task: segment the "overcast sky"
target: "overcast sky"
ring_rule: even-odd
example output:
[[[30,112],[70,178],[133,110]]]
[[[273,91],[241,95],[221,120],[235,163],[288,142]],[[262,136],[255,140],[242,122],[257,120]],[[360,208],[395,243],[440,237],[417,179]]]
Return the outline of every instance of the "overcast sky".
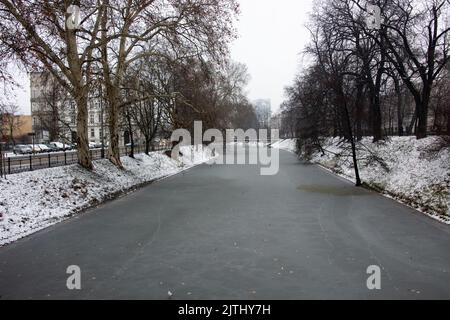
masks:
[[[232,56],[235,61],[245,63],[248,67],[251,78],[248,89],[249,99],[270,99],[272,103],[272,111],[276,112],[284,97],[284,87],[291,83],[302,64],[302,52],[309,39],[309,33],[305,27],[309,14],[312,9],[312,0],[239,0],[241,7],[241,16],[237,27],[240,37],[232,46]]]
[[[26,73],[22,72],[16,68],[12,67],[11,66],[10,73],[14,75],[16,82],[22,87],[12,90],[8,89],[6,93],[6,97],[4,96],[0,96],[0,102],[6,102],[20,105],[20,113],[25,114],[31,114],[30,99],[30,88],[29,90],[30,85],[28,77]],[[0,95],[3,95],[4,91],[4,87],[0,85]]]
[[[270,99],[272,103],[272,111],[276,112],[284,97],[284,87],[291,83],[296,73],[302,65],[302,51],[309,39],[309,34],[305,27],[309,13],[312,9],[312,0],[239,0],[241,7],[241,15],[237,27],[239,38],[232,45],[232,59],[247,64],[251,79],[248,88],[248,95],[251,100],[260,99]],[[26,75],[17,73],[24,90],[16,90],[15,97],[10,99],[20,104],[23,113],[30,114],[29,80]]]

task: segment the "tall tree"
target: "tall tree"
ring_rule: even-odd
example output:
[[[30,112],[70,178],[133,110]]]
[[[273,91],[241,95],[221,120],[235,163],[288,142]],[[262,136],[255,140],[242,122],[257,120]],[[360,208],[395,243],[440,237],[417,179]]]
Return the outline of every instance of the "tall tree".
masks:
[[[110,160],[121,168],[120,154],[118,146],[118,117],[121,107],[139,101],[140,97],[133,97],[127,102],[121,92],[127,70],[134,62],[154,56],[163,56],[170,60],[192,55],[205,56],[215,59],[221,60],[227,52],[228,43],[234,36],[232,25],[235,16],[238,12],[238,6],[234,0],[186,0],[178,1],[156,0],[102,0],[105,8],[102,19],[101,46],[101,59],[103,67],[103,73],[109,106]]]
[[[374,33],[372,37],[386,54],[386,58],[391,62],[414,98],[418,123],[416,135],[418,139],[426,138],[428,129],[429,106],[434,83],[450,59],[450,27],[448,23],[450,17],[448,8],[450,4],[450,0],[396,0],[392,1],[376,1],[382,10],[383,24],[379,32],[380,38]],[[355,0],[362,9],[365,5]]]
[[[0,28],[2,32],[2,43],[25,65],[34,69],[48,70],[66,91],[70,93],[77,106],[77,138],[79,163],[85,168],[93,169],[88,146],[87,123],[88,110],[87,103],[92,78],[93,52],[97,42],[103,7],[100,5],[100,0],[86,0],[78,3],[84,16],[79,25],[73,23],[73,12],[69,8],[74,2],[67,0],[61,1],[29,0],[16,1],[10,0],[0,0]]]

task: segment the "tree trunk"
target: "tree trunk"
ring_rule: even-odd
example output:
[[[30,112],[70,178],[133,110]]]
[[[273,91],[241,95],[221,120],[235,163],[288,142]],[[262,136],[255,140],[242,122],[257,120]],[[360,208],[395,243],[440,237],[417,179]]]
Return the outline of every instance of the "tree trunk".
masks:
[[[132,158],[136,157],[135,156],[134,143],[134,136],[132,128],[131,120],[128,116],[128,120],[129,132],[130,136],[131,148],[129,156]]]
[[[150,138],[149,140],[146,136],[145,138],[145,154],[148,155],[149,155],[150,149]]]
[[[417,139],[422,139],[427,137],[428,125],[428,117],[429,103],[431,91],[431,88],[426,87],[423,92],[422,99],[416,99],[416,103],[418,114],[418,118],[417,129],[416,133]]]
[[[345,134],[348,138],[348,140],[351,144],[352,156],[354,167],[356,183],[355,183],[357,187],[361,186],[362,184],[360,177],[357,156],[356,146],[351,122],[350,115],[347,105],[346,98],[341,86],[337,86],[336,91],[338,95],[338,99],[337,103],[342,111],[343,119],[344,123],[343,124],[346,130]]]
[[[107,37],[108,10],[105,10],[102,17],[101,24],[102,31],[101,34],[101,51],[103,71],[103,77],[106,88],[106,97],[109,105],[108,112],[108,124],[110,139],[110,143],[108,152],[109,160],[120,169],[124,169],[120,158],[119,137],[119,130],[118,126],[119,120],[119,105],[120,101],[119,96],[119,89],[120,81],[114,84],[111,80],[111,74],[108,60]],[[105,0],[104,6],[109,7],[109,1]]]
[[[382,128],[382,120],[379,94],[377,93],[372,97],[371,101],[372,115],[372,122],[373,138],[373,142],[377,142],[383,139]]]
[[[417,127],[416,126],[417,120],[417,107],[416,105],[416,109],[414,113],[410,123],[408,127],[406,132],[408,136],[412,135],[413,132],[413,128]]]
[[[349,117],[349,115],[347,115],[348,111],[345,107],[345,111],[341,105],[340,110],[340,122],[341,132],[340,136],[342,136],[346,141],[350,141],[352,138],[351,134],[350,136],[350,131],[348,130],[348,126],[347,122]],[[343,98],[339,98],[339,100],[344,99],[345,99],[345,97]]]
[[[363,136],[362,127],[362,115],[364,106],[363,99],[363,88],[364,88],[362,84],[359,84],[357,90],[357,94],[355,103],[356,115],[356,120],[355,118],[356,124],[356,137],[358,141],[361,141]]]
[[[403,136],[404,134],[403,121],[403,96],[400,85],[398,79],[394,77],[394,83],[395,89],[397,96],[397,124],[398,136]]]
[[[132,131],[130,131],[130,138],[131,144],[131,148],[130,152],[129,157],[133,158],[135,157],[134,136]]]
[[[427,107],[423,106],[421,107],[421,111],[419,114],[418,118],[417,131],[416,133],[417,139],[422,139],[427,137],[428,120],[428,116],[426,111],[423,110]]]
[[[11,115],[10,119],[9,130],[9,138],[12,142],[15,147],[14,130],[14,115]]]
[[[354,166],[355,175],[356,183],[355,183],[357,187],[361,186],[362,184],[360,177],[358,164],[357,159],[356,146],[352,128],[349,114],[347,106],[344,103],[344,107],[343,105],[346,121],[346,125],[350,140],[352,152],[352,158]]]
[[[85,168],[91,170],[93,169],[92,161],[89,150],[88,133],[88,110],[87,99],[85,95],[81,95],[77,100],[77,145],[78,159],[78,163]]]
[[[121,169],[124,169],[120,158],[119,135],[119,130],[118,126],[119,120],[119,105],[117,89],[112,86],[107,86],[108,93],[109,99],[109,107],[108,111],[109,115],[108,124],[110,137],[109,156],[109,160],[115,165]]]

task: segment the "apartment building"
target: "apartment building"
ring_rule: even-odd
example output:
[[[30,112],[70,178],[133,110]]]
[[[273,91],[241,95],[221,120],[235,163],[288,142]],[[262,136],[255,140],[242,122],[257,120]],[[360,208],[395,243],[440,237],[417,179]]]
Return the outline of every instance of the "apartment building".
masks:
[[[68,143],[75,143],[77,136],[76,120],[77,114],[76,105],[74,100],[70,96],[57,82],[50,74],[41,72],[33,72],[30,74],[31,98],[31,110],[33,130],[35,134],[36,141],[44,143],[52,141],[60,141]],[[89,142],[98,145],[102,145],[102,139],[106,145],[109,138],[106,106],[104,101],[98,97],[102,96],[97,92],[92,92],[88,102],[88,134]],[[119,144],[122,146],[129,143],[129,134],[126,129],[122,129],[119,134]],[[134,127],[136,145],[141,143],[140,135]]]

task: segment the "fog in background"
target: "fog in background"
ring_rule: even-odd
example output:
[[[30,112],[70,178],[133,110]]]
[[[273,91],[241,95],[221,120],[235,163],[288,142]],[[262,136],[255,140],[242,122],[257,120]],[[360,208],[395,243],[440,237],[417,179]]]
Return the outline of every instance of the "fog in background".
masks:
[[[248,90],[250,100],[262,98],[271,99],[273,113],[277,110],[284,99],[284,87],[291,83],[303,60],[302,52],[310,37],[305,25],[308,19],[308,13],[312,11],[313,0],[240,0],[241,8],[241,16],[237,27],[240,38],[232,46],[232,59],[247,64],[251,79]]]

